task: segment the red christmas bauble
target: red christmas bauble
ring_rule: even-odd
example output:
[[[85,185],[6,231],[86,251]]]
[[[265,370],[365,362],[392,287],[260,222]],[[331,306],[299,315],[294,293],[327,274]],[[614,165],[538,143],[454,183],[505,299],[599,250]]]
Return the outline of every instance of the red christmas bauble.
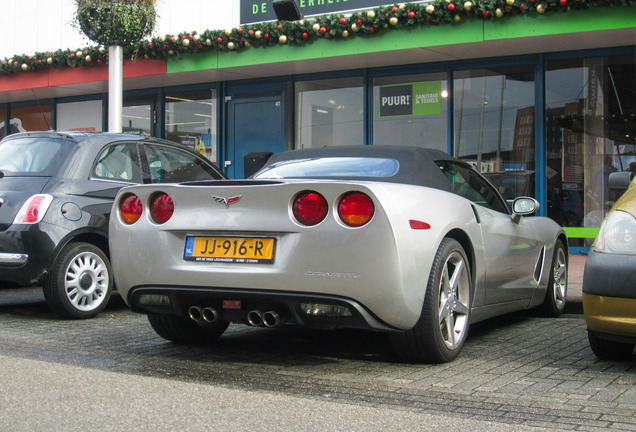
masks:
[[[339,23],[343,25],[347,23],[347,19],[343,17],[344,18],[340,18]]]
[[[223,41],[222,37],[218,37],[217,40],[217,42],[220,43],[218,44],[223,43]]]
[[[302,34],[302,38],[305,39],[309,38],[308,37],[308,33],[307,32],[303,32]]]
[[[397,6],[393,6],[392,9],[393,12],[396,12],[399,8]]]
[[[277,27],[278,30],[281,30],[282,28],[282,24],[279,24]]]
[[[455,4],[451,3],[449,4],[448,5],[448,10],[452,12],[452,10],[453,12],[455,8]]]
[[[325,27],[321,27],[320,29],[320,33],[322,34],[326,34],[327,30]]]
[[[567,0],[560,0],[561,7],[562,6],[566,6],[567,4]]]
[[[491,13],[487,10],[483,12],[483,16],[486,18],[488,18],[490,14]]]
[[[409,19],[413,19],[415,16],[415,12],[413,11],[409,11],[407,16],[408,16]]]

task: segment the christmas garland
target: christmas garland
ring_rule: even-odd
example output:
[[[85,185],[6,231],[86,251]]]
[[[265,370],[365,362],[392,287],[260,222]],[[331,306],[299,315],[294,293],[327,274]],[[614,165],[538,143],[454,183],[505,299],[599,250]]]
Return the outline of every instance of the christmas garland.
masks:
[[[494,20],[513,15],[528,14],[543,14],[547,12],[568,12],[572,10],[586,10],[603,7],[627,7],[632,5],[636,0],[469,0],[465,1],[445,0],[437,0],[429,2],[397,4],[390,6],[383,6],[346,15],[338,13],[294,22],[280,21],[253,24],[226,30],[208,30],[201,32],[184,32],[177,35],[166,35],[124,46],[124,57],[130,59],[140,58],[157,59],[175,56],[181,58],[185,55],[213,51],[239,51],[247,47],[260,47],[276,45],[303,45],[319,39],[341,40],[353,37],[369,37],[387,31],[409,27],[455,23],[470,19]],[[25,55],[18,55],[5,59],[0,65],[0,75],[39,71],[46,68],[58,68],[88,66],[108,63],[108,49],[103,46],[93,46],[81,49],[69,49]]]

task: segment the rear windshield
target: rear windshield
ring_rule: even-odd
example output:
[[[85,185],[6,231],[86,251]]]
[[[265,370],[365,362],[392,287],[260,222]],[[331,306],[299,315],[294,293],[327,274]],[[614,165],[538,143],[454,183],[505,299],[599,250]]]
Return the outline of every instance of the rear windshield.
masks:
[[[10,140],[0,143],[0,170],[6,176],[52,176],[56,173],[70,151],[71,143],[61,140],[39,137],[26,137],[24,138]]]
[[[322,158],[302,159],[286,161],[282,161],[266,167],[254,176],[254,178],[261,179],[294,178],[314,178],[335,177],[340,178],[344,177],[349,178],[381,178],[392,177],[398,172],[399,164],[396,159],[386,158],[342,157],[335,157],[331,158]]]

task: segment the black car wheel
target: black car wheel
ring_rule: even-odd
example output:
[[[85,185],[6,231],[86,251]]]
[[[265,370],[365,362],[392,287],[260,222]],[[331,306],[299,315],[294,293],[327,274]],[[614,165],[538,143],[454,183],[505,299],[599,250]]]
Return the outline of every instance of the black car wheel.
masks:
[[[94,317],[105,308],[111,296],[113,285],[112,269],[109,261],[105,254],[97,247],[87,243],[76,242],[65,246],[54,263],[51,272],[44,285],[44,292],[47,303],[52,310],[66,318],[81,319]]]
[[[197,345],[208,344],[219,338],[225,331],[229,325],[229,322],[220,321],[216,321],[212,323],[199,324],[190,319],[169,315],[160,315],[148,314],[147,317],[154,331],[163,338],[179,344],[184,344]]]
[[[559,317],[565,309],[567,290],[568,274],[567,270],[568,264],[568,260],[563,242],[558,240],[555,245],[550,271],[550,275],[543,304],[541,308],[543,315],[551,317]]]
[[[589,344],[593,352],[599,359],[610,360],[625,360],[631,355],[634,349],[635,345],[634,343],[630,343],[620,342],[599,338],[595,333],[588,329],[588,338]]]
[[[468,334],[470,311],[471,281],[469,265],[466,255],[462,247],[456,240],[448,238],[443,240],[437,252],[432,266],[421,316],[415,327],[407,332],[392,334],[391,339],[394,349],[399,356],[407,360],[436,363],[452,361],[459,353]]]

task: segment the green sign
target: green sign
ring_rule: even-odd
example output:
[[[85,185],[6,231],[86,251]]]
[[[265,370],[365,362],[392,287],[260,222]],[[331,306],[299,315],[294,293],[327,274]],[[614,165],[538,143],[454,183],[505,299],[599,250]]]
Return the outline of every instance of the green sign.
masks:
[[[431,82],[426,82],[388,86],[380,87],[380,96],[379,100],[380,106],[380,117],[409,116],[440,115],[442,112],[442,95],[441,97],[442,86],[441,81],[433,81]]]

